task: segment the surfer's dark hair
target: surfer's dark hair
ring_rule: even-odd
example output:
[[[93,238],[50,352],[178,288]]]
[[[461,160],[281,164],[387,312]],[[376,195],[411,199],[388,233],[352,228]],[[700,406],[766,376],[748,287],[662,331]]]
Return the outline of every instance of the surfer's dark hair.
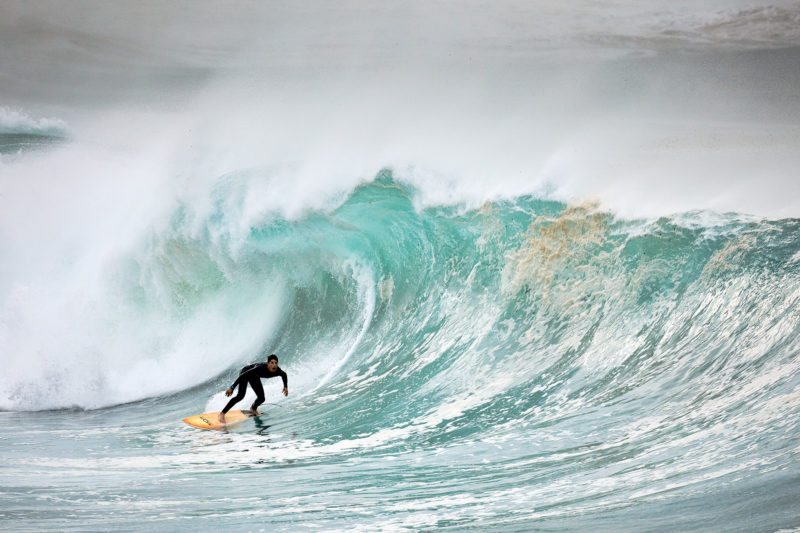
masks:
[[[272,354],[268,356],[267,361],[268,362],[272,360],[278,361],[278,357],[276,354]]]

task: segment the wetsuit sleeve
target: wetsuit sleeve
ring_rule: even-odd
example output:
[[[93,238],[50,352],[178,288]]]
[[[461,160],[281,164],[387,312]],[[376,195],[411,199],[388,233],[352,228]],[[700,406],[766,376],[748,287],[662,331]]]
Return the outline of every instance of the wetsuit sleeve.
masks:
[[[288,377],[286,373],[281,369],[280,368],[279,373],[282,379],[284,388],[288,388]]]

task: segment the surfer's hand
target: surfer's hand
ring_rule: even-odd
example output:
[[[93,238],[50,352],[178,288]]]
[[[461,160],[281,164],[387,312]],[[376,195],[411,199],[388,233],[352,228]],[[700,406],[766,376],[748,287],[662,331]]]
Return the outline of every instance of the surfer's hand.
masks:
[[[284,387],[282,391],[282,392],[284,396],[288,396],[288,388]]]
[[[225,395],[229,397],[232,395],[233,391],[233,389],[232,388],[228,388],[225,392]]]

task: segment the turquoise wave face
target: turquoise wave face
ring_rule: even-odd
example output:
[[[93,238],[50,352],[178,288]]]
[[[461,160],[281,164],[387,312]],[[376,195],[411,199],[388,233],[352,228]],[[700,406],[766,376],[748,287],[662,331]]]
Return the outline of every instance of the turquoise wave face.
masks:
[[[193,494],[196,472],[203,471],[201,483],[225,487],[224,523],[246,529],[258,515],[281,530],[316,521],[336,529],[349,517],[363,530],[479,527],[513,531],[549,523],[556,530],[582,529],[598,520],[641,530],[686,530],[738,508],[726,524],[779,527],[794,523],[787,501],[796,493],[800,367],[797,350],[800,259],[800,223],[696,212],[654,220],[624,220],[589,204],[573,206],[525,197],[487,203],[480,207],[420,207],[415,191],[386,171],[355,189],[332,209],[287,220],[268,213],[244,217],[246,199],[233,176],[214,190],[206,212],[186,203],[108,271],[102,321],[94,330],[119,350],[118,358],[92,361],[99,370],[82,376],[80,391],[142,401],[105,410],[74,414],[89,428],[78,433],[99,450],[113,449],[75,474],[89,479],[110,470],[124,477],[136,458],[136,476],[155,474],[170,490],[147,497],[158,513],[147,517],[151,524],[160,520],[164,494]],[[219,409],[226,400],[221,394],[240,366],[274,351],[289,376],[290,397],[282,398],[277,380],[266,380],[267,414],[253,423],[198,443],[194,430],[176,427],[177,414]],[[252,493],[267,484],[271,506],[253,509]],[[201,512],[202,498],[176,499],[182,513]],[[232,469],[246,481],[225,484]],[[147,453],[139,457],[130,443],[140,443]],[[28,458],[10,457],[24,471]],[[42,427],[57,428],[57,423],[41,417]],[[48,382],[58,396],[62,380]],[[333,504],[339,497],[348,503],[345,511]],[[94,431],[92,420],[109,431]]]
[[[219,186],[214,210],[200,223],[183,208],[173,217],[167,238],[153,245],[128,290],[149,307],[158,294],[160,314],[166,308],[179,328],[202,309],[223,302],[218,315],[227,315],[230,328],[249,334],[235,358],[244,361],[255,353],[281,352],[306,409],[323,409],[337,422],[336,437],[350,439],[367,432],[386,431],[382,446],[408,447],[408,436],[428,447],[452,439],[474,438],[507,426],[559,427],[584,445],[637,431],[640,425],[650,425],[671,438],[688,438],[715,426],[729,443],[729,429],[756,412],[775,425],[799,403],[788,398],[796,385],[798,362],[792,347],[798,335],[796,305],[800,243],[797,220],[768,221],[697,212],[650,221],[620,219],[591,205],[571,206],[527,197],[488,203],[479,208],[415,208],[414,191],[385,172],[352,192],[336,209],[291,221],[267,217],[249,227],[232,230],[231,213],[237,213],[235,187]],[[251,300],[270,302],[281,301],[268,317],[247,321],[262,311]],[[603,436],[588,419],[615,420]],[[779,411],[766,407],[788,400]]]

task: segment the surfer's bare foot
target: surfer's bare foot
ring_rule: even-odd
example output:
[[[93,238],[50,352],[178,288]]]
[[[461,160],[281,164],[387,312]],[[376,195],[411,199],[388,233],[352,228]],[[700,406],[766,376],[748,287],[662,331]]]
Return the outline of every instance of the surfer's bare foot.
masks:
[[[224,413],[220,412],[218,416],[218,421],[221,423],[225,423],[225,417]]]

